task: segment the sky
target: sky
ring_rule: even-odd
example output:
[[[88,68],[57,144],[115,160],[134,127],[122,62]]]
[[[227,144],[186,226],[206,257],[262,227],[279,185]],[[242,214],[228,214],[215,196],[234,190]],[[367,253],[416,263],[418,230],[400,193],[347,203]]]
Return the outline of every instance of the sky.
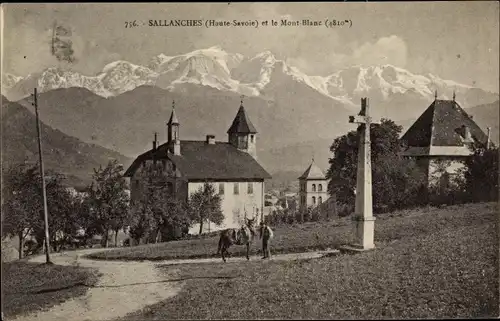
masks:
[[[499,2],[463,1],[459,2],[319,3],[133,3],[39,4],[3,4],[3,41],[2,71],[20,76],[40,71],[48,67],[59,66],[75,70],[87,75],[95,75],[108,63],[119,60],[145,65],[155,56],[162,53],[171,56],[218,45],[228,52],[250,56],[268,50],[309,75],[327,75],[352,65],[392,64],[418,74],[432,73],[446,79],[496,92],[499,90]],[[175,19],[258,20],[303,20],[350,19],[353,27],[326,28],[322,27],[220,27],[216,28],[194,27],[147,27],[149,19],[163,20]],[[70,64],[58,62],[50,53],[51,27],[55,21],[71,28],[77,62]],[[125,28],[125,21],[134,21],[146,24],[133,28]]]

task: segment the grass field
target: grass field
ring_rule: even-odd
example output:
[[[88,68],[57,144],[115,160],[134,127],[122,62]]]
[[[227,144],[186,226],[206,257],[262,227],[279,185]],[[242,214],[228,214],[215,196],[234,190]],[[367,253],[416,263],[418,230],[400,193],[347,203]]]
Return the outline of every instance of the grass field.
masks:
[[[440,231],[444,227],[456,227],[467,226],[480,217],[474,217],[474,212],[496,205],[469,204],[464,207],[428,208],[396,212],[377,216],[375,238],[375,243],[383,243],[410,236]],[[353,233],[353,223],[348,217],[333,221],[325,222],[314,222],[291,226],[276,227],[272,247],[272,253],[282,253],[303,252],[313,250],[324,250],[330,248],[334,248],[352,241]],[[117,260],[158,260],[204,258],[216,256],[218,236],[205,238],[168,242],[115,249],[105,252],[98,252],[88,256],[94,259]],[[230,250],[233,256],[243,256],[246,250],[244,246],[233,246]],[[256,241],[250,251],[255,254],[259,251],[260,243]],[[472,215],[455,215],[456,211],[464,211]]]
[[[493,204],[475,204],[435,209],[425,212],[413,212],[377,220],[377,250],[353,255],[347,254],[306,261],[287,262],[259,261],[172,266],[160,267],[171,273],[177,270],[178,278],[197,278],[187,282],[179,295],[134,314],[126,316],[123,320],[208,319],[345,319],[361,318],[372,319],[416,318],[497,317],[499,313],[498,294],[498,207]],[[218,276],[233,277],[225,280],[213,278]],[[317,229],[310,229],[309,233],[315,233]],[[327,235],[338,235],[329,231]]]
[[[378,248],[373,251],[352,255],[347,254],[306,261],[287,262],[259,261],[172,266],[160,267],[170,273],[176,272],[178,277],[190,279],[178,296],[127,316],[122,320],[209,319],[312,319],[448,318],[497,317],[499,313],[498,289],[498,207],[494,204],[475,204],[436,209],[423,213],[413,212],[401,217],[391,217],[378,221]],[[222,276],[231,278],[222,280],[215,278]]]
[[[89,285],[94,284],[97,280],[98,276],[95,271],[87,268],[72,266],[49,265],[16,261],[17,262],[2,263],[2,309],[4,316],[10,317],[52,307],[63,302],[68,299],[85,294]]]

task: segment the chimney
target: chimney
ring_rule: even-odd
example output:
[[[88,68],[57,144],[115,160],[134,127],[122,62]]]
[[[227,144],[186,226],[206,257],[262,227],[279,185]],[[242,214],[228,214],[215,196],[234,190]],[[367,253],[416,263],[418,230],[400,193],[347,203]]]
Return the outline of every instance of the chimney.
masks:
[[[206,143],[209,144],[215,144],[215,136],[213,135],[206,135]]]
[[[157,134],[155,131],[154,136],[153,147],[153,151],[156,151],[157,147]]]
[[[491,127],[488,127],[487,130],[487,138],[486,149],[489,149],[490,148],[491,140],[490,136],[491,134]]]

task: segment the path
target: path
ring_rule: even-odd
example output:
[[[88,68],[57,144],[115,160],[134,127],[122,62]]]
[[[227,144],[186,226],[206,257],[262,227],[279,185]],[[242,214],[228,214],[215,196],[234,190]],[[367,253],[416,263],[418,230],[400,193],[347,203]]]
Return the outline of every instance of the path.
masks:
[[[115,262],[90,260],[79,257],[89,253],[104,250],[102,249],[92,249],[88,250],[76,251],[52,255],[51,259],[55,264],[66,265],[72,265],[76,263],[84,267],[96,268],[103,274],[96,286],[89,289],[86,295],[68,300],[57,306],[51,308],[47,311],[41,311],[25,316],[21,316],[13,320],[26,321],[64,321],[68,320],[75,321],[83,321],[112,320],[169,298],[177,294],[181,287],[181,283],[167,283],[168,278],[161,275],[159,270],[155,268],[155,264],[151,262]],[[36,262],[45,262],[45,256],[41,255],[29,261]]]
[[[326,251],[308,252],[298,253],[282,254],[278,254],[272,255],[271,261],[286,261],[306,259],[310,259],[319,258],[330,255],[334,255],[340,252],[337,250],[328,250]],[[157,261],[157,265],[167,265],[190,264],[215,263],[223,263],[222,259],[219,257],[215,258],[197,259],[185,259],[173,260]],[[232,257],[226,258],[227,260],[226,264],[230,264],[232,262],[239,262],[246,261],[246,257]],[[263,261],[260,256],[250,256],[250,261]]]
[[[110,320],[121,317],[174,296],[182,289],[182,281],[169,280],[168,276],[161,274],[160,270],[155,268],[156,265],[169,265],[222,262],[221,258],[138,262],[128,261],[127,262],[94,260],[83,258],[84,255],[111,249],[89,249],[64,253],[52,254],[51,259],[55,264],[64,265],[78,265],[97,269],[103,274],[95,287],[90,287],[86,295],[68,300],[57,306],[25,316],[21,316],[11,320],[22,321],[89,321]],[[331,251],[284,254],[277,254],[272,256],[271,260],[275,261],[319,258],[327,255],[339,253],[336,249]],[[45,262],[45,256],[41,255],[30,259],[31,262]],[[228,263],[246,261],[245,257],[228,258]],[[252,256],[250,260],[261,260],[260,256]]]

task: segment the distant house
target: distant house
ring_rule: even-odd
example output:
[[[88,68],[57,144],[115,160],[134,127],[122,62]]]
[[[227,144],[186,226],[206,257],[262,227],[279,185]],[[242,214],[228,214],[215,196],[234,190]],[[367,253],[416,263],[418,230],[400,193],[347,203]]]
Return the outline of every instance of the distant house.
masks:
[[[425,172],[430,186],[447,186],[452,183],[464,165],[463,161],[473,153],[471,148],[473,144],[485,147],[490,144],[490,136],[486,134],[460,106],[455,100],[455,94],[453,100],[437,100],[437,93],[432,103],[400,139],[407,147],[402,155],[415,159]]]
[[[264,207],[264,182],[271,177],[265,169],[258,163],[256,153],[257,131],[247,116],[242,102],[235,118],[227,133],[229,141],[225,142],[215,141],[215,136],[207,135],[205,140],[197,141],[180,139],[180,123],[173,108],[167,127],[168,131],[167,142],[158,146],[155,136],[152,149],[137,157],[125,174],[131,181],[131,199],[133,203],[141,189],[141,171],[146,163],[152,163],[154,159],[161,164],[168,177],[167,187],[169,192],[179,199],[187,201],[189,197],[207,182],[213,185],[215,189],[222,197],[222,209],[225,219],[221,226],[205,223],[204,228],[209,231],[240,226],[246,217],[255,217],[260,220]],[[191,228],[190,233],[195,234],[199,232],[199,225],[197,224]]]
[[[327,179],[324,173],[315,163],[313,159],[310,165],[305,171],[299,178],[299,193],[300,197],[299,202],[299,209],[302,211],[308,208],[313,208],[321,204],[328,199],[327,189],[328,183]]]
[[[265,202],[270,204],[271,205],[276,205],[276,204],[278,201],[278,197],[274,196],[275,195],[265,194]]]

